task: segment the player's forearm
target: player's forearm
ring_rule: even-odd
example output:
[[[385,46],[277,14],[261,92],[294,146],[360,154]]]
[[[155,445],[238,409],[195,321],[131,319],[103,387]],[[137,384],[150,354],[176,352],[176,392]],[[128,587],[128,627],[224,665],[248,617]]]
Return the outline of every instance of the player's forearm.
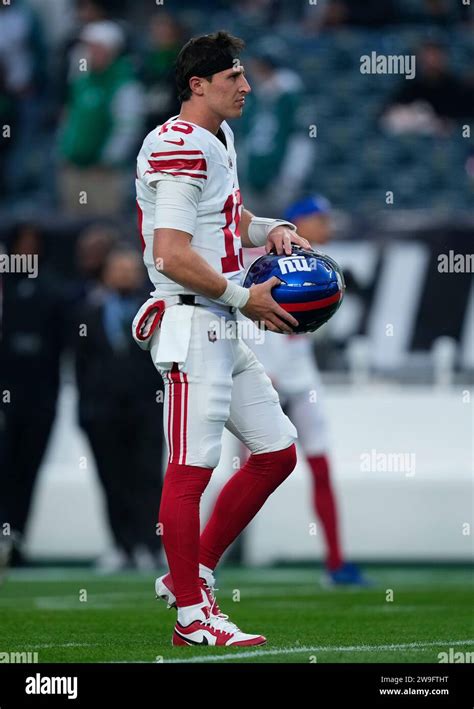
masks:
[[[186,240],[173,238],[169,240],[167,234],[160,234],[160,230],[156,230],[154,241],[154,258],[156,267],[166,276],[187,289],[213,299],[219,298],[224,292],[227,286],[227,279],[215,271],[201,256],[191,249],[188,235],[183,232],[174,231],[174,235],[183,235]]]
[[[255,217],[250,211],[243,209],[241,220],[241,243],[244,248],[252,248],[261,247],[271,242],[275,245],[274,240],[275,236],[278,240],[277,233],[277,229],[282,234],[286,234],[286,238],[297,243],[299,238],[296,234],[296,226],[288,222],[280,219]],[[295,238],[293,239],[288,232],[295,231]],[[305,241],[305,247],[309,247],[309,242]],[[276,253],[280,253],[279,246]],[[291,254],[291,246],[289,252]]]
[[[254,216],[248,209],[242,208],[242,214],[240,224],[240,230],[242,246],[245,248],[255,248],[255,246],[250,239],[248,234],[248,230],[250,225],[251,220]]]

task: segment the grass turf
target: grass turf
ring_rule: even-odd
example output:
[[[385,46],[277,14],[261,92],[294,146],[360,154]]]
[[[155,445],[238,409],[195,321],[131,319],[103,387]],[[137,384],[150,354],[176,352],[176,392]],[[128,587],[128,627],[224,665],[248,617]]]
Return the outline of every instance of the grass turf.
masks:
[[[276,569],[223,569],[218,578],[220,607],[245,631],[265,634],[268,640],[266,645],[256,648],[172,648],[170,642],[176,612],[154,598],[154,577],[146,574],[124,573],[104,578],[81,569],[29,569],[13,571],[0,590],[0,652],[38,652],[38,662],[167,662],[171,661],[309,663],[438,662],[439,652],[474,652],[474,634],[472,604],[472,576],[467,569],[445,567],[421,569],[391,567],[374,569],[369,573],[375,585],[366,589],[325,589],[318,583],[320,571],[298,568]]]

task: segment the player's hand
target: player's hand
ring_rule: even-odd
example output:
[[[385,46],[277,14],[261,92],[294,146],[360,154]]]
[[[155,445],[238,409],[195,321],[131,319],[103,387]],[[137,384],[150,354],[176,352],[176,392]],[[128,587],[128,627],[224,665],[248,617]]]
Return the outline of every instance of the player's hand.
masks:
[[[311,250],[311,245],[309,241],[300,236],[294,231],[287,227],[280,225],[271,230],[267,237],[267,241],[265,245],[265,250],[267,254],[273,249],[279,255],[284,254],[291,255],[293,243],[303,248]]]
[[[270,291],[282,281],[275,276],[262,284],[252,285],[250,288],[250,296],[245,307],[240,310],[245,316],[256,322],[260,328],[263,323],[264,328],[274,332],[291,334],[293,331],[290,325],[296,326],[299,324],[297,320],[283,309],[273,298]]]

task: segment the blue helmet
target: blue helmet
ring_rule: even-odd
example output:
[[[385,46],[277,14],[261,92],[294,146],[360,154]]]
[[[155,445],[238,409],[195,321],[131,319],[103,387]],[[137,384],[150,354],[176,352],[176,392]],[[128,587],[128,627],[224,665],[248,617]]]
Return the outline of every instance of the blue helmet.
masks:
[[[246,287],[265,282],[275,275],[283,282],[272,289],[272,296],[280,306],[292,315],[300,324],[294,328],[294,333],[303,333],[315,331],[330,319],[340,306],[344,295],[345,287],[344,279],[341,269],[333,259],[320,253],[293,245],[291,255],[269,253],[256,259],[247,270],[242,284]]]

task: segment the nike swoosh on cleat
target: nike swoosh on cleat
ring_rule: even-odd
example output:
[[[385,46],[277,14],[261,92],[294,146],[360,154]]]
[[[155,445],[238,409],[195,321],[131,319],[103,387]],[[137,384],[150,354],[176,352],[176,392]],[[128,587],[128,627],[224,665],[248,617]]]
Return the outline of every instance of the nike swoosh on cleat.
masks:
[[[184,139],[182,138],[177,141],[165,140],[163,141],[166,142],[180,146],[184,145]]]
[[[204,636],[202,641],[198,642],[199,641],[194,641],[183,635],[176,630],[174,631],[184,640],[188,643],[194,645],[209,645],[209,643],[207,639],[208,638]]]

